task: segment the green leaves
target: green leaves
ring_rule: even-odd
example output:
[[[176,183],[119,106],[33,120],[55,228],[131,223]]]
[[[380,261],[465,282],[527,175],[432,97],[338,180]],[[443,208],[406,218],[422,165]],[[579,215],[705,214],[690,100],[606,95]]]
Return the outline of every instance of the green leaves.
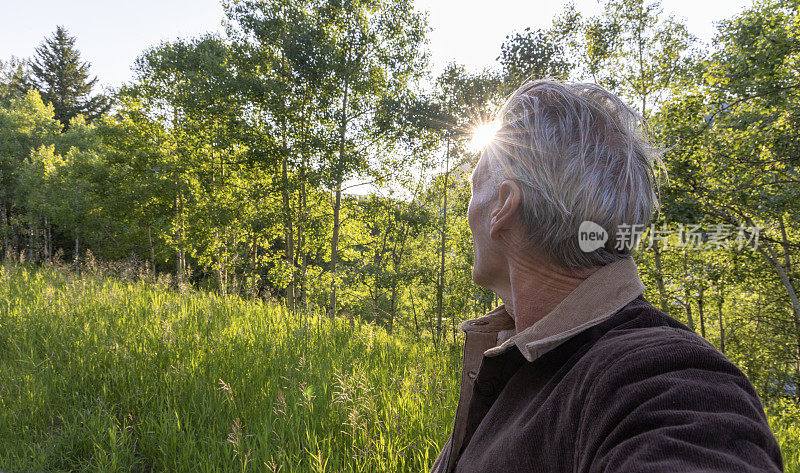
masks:
[[[506,41],[502,45],[499,60],[503,68],[506,80],[509,85],[509,89],[513,90],[523,82],[530,79],[559,78],[563,79],[567,78],[572,65],[568,63],[562,47],[553,37],[551,33],[538,29],[532,30],[527,27],[523,33],[518,32],[506,37]]]

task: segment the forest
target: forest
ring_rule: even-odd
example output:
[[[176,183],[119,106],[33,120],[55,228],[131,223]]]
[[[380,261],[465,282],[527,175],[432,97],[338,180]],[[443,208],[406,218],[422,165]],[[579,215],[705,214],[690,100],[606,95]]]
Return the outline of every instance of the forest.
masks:
[[[131,80],[116,90],[101,92],[67,28],[60,26],[40,44],[32,58],[11,58],[0,63],[0,252],[4,261],[34,265],[69,265],[77,272],[96,262],[122,262],[177,292],[197,291],[280,304],[291,319],[319,312],[331,320],[384,328],[389,337],[412,339],[435,350],[459,344],[458,323],[482,314],[499,303],[494,295],[471,282],[472,244],[466,216],[470,193],[468,177],[482,149],[473,137],[515,88],[529,77],[595,82],[619,95],[647,119],[650,136],[663,151],[663,166],[658,170],[660,207],[634,253],[649,301],[718,347],[748,375],[766,404],[798,401],[800,380],[800,1],[760,0],[720,24],[712,45],[703,44],[657,2],[641,0],[602,0],[603,13],[587,17],[568,4],[548,28],[509,32],[494,69],[473,72],[454,62],[435,78],[429,73],[427,16],[409,0],[223,0],[226,33],[163,42],[140,53]]]

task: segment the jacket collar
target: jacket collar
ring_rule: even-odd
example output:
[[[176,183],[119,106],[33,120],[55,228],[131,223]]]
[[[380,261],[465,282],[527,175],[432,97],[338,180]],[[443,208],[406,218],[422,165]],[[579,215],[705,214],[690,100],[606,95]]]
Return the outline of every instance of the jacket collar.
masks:
[[[477,319],[469,320],[461,324],[461,330],[468,332],[499,332],[498,342],[503,341],[499,345],[484,352],[486,356],[497,356],[515,345],[528,361],[533,361],[580,332],[605,320],[643,293],[645,288],[639,277],[636,265],[630,256],[602,267],[586,279],[547,315],[520,333],[514,333],[515,322],[502,305]]]

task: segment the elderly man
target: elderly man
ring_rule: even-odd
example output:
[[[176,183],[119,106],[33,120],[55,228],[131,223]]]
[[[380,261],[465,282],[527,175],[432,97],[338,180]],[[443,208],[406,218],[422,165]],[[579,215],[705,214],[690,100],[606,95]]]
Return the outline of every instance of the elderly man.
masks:
[[[473,280],[497,293],[505,304],[480,318],[461,324],[466,336],[460,396],[453,433],[433,466],[433,472],[731,472],[782,471],[781,455],[755,391],[745,376],[710,344],[683,325],[655,309],[642,296],[644,288],[627,244],[617,248],[618,229],[649,223],[655,201],[652,164],[658,157],[641,132],[641,118],[613,95],[596,85],[533,81],[518,89],[499,113],[499,134],[484,152],[472,176],[472,194],[468,214],[474,245]],[[581,245],[581,228],[606,230],[606,244]]]

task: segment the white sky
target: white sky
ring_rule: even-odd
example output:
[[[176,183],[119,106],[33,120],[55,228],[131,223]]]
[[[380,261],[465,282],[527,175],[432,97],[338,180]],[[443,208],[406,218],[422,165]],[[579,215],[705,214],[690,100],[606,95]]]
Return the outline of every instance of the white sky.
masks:
[[[211,31],[222,32],[222,9],[217,0],[130,0],[126,1],[96,0],[0,0],[0,59],[7,60],[11,56],[28,57],[33,55],[35,47],[59,25],[64,25],[72,35],[77,37],[77,46],[83,58],[92,64],[92,74],[97,75],[101,84],[117,86],[133,77],[130,69],[136,59],[145,49],[162,41],[194,36]],[[472,69],[493,68],[505,36],[528,27],[537,28],[549,26],[554,16],[563,10],[564,0],[415,0],[419,8],[430,11],[429,22],[434,31],[429,34],[433,73],[438,73],[449,60],[461,63]],[[709,42],[715,31],[714,22],[730,17],[752,4],[752,0],[662,0],[663,11],[685,19],[690,32]],[[589,15],[600,10],[597,0],[575,0],[578,10]]]

